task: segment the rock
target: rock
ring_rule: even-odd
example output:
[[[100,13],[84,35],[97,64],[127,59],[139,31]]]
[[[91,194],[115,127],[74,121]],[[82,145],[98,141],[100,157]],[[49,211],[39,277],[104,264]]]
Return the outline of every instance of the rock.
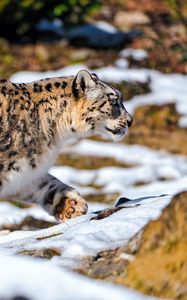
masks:
[[[185,300],[187,293],[187,229],[186,225],[187,215],[187,191],[174,197],[172,201],[163,211],[162,215],[158,220],[150,222],[144,229],[139,231],[136,235],[131,238],[127,244],[116,249],[100,252],[94,257],[83,258],[82,267],[75,270],[93,278],[106,280],[133,288],[137,289],[141,292],[164,298],[177,299]],[[120,198],[117,205],[126,205],[129,199],[125,198]]]
[[[145,14],[139,11],[132,11],[128,12],[124,11],[118,11],[115,16],[114,19],[114,24],[121,29],[124,29],[131,28],[136,25],[143,25],[151,23],[149,17]]]
[[[139,247],[139,243],[141,239],[142,231],[140,231],[127,243],[129,244],[120,247],[113,250],[108,250],[100,252],[96,256],[92,257],[87,257],[82,260],[80,267],[74,270],[82,274],[93,278],[98,279],[106,280],[112,282],[116,282],[116,278],[119,278],[120,273],[123,276],[126,269],[129,263],[134,260],[134,255]]]
[[[118,89],[119,90],[120,90],[124,97],[125,101],[131,100],[134,97],[140,95],[145,95],[151,92],[151,88],[149,78],[148,80],[144,82],[135,81],[131,82],[129,81],[124,81],[124,80],[114,86]],[[144,118],[143,119],[144,121]],[[135,121],[136,123],[136,120]]]
[[[18,254],[28,256],[36,257],[46,259],[50,259],[55,256],[59,256],[61,255],[61,251],[57,248],[48,248],[50,247],[47,248],[37,249],[23,250],[17,253]]]
[[[70,57],[73,62],[83,62],[87,60],[90,56],[90,50],[88,49],[83,48],[79,49],[75,49],[77,50],[72,52],[74,53],[71,53],[71,57]]]
[[[180,116],[176,110],[176,106],[171,99],[171,102],[163,105],[147,105],[137,108],[134,115],[134,122],[132,128],[129,133],[126,139],[126,143],[130,143],[131,144],[136,143],[141,145],[145,145],[154,149],[164,149],[172,153],[187,155],[187,145],[186,140],[187,128],[180,128],[178,124],[179,124]],[[131,98],[134,94],[133,84],[131,87],[127,86],[129,92],[125,94],[126,99]],[[122,87],[122,93],[125,89],[126,85],[124,83],[120,86]],[[140,90],[144,91],[144,88]]]
[[[112,214],[123,208],[124,207],[120,207],[121,206],[117,207],[113,207],[104,209],[95,213],[97,213],[98,214],[90,219],[92,220],[100,220],[106,218]]]
[[[121,277],[120,275],[116,280],[116,282],[138,290],[144,293],[165,298],[179,299],[183,300],[187,299],[187,225],[187,192],[183,192],[175,196],[169,205],[164,209],[162,214],[159,219],[151,222],[144,229],[137,252],[136,259],[130,263],[127,269],[127,276]]]
[[[136,37],[142,34],[140,33],[142,32],[134,30],[127,32],[121,32],[114,27],[107,23],[103,22],[97,22],[99,23],[88,24],[84,24],[77,27],[69,32],[68,33],[66,37],[72,45],[76,46],[77,47],[88,47],[98,49],[120,49],[124,47],[124,45],[130,42]]]
[[[49,54],[46,47],[44,45],[40,44],[38,44],[37,46],[36,44],[35,53],[36,55],[39,60],[43,62],[47,62],[49,58]]]
[[[0,235],[4,235],[9,233],[9,232],[21,230],[26,230],[24,231],[30,230],[43,229],[51,227],[58,224],[56,221],[52,222],[50,222],[46,220],[42,220],[35,218],[31,216],[28,216],[19,223],[12,224],[6,223],[8,224],[1,225],[0,230]]]

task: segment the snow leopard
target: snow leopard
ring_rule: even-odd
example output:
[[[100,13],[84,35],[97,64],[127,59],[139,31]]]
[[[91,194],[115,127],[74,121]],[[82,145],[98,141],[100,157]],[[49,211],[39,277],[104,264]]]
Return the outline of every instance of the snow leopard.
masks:
[[[0,80],[0,198],[5,197],[11,200],[16,200],[40,204],[45,210],[59,221],[63,222],[71,218],[86,214],[87,210],[87,205],[86,201],[79,193],[76,189],[62,182],[48,173],[49,168],[54,164],[58,155],[65,144],[73,137],[82,138],[97,134],[104,134],[115,141],[124,137],[132,123],[132,116],[125,110],[123,97],[120,92],[109,84],[99,79],[97,75],[89,72],[85,70],[81,70],[74,76],[51,78],[44,79],[30,83],[13,83],[7,80]]]

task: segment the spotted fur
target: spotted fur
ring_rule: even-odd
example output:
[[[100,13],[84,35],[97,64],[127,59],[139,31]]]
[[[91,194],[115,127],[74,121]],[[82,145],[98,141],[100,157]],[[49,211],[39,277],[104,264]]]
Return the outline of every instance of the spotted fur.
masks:
[[[86,213],[87,207],[85,200],[72,188],[61,182],[52,176],[47,174],[48,169],[54,162],[63,144],[71,137],[83,137],[98,133],[107,135],[114,139],[123,137],[132,121],[131,117],[124,108],[122,95],[110,85],[98,79],[96,75],[83,70],[79,72],[76,76],[55,78],[42,80],[27,84],[17,84],[4,80],[0,80],[0,197],[8,197],[12,199],[35,202],[39,203],[51,214],[62,220]]]

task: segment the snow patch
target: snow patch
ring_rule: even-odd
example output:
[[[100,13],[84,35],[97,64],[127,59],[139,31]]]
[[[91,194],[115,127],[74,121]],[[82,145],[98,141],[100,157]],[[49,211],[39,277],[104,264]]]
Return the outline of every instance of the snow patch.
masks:
[[[102,21],[98,21],[94,23],[94,26],[105,31],[109,33],[114,33],[118,32],[117,28],[112,25],[109,23]]]
[[[128,48],[126,49],[125,49],[120,52],[120,56],[124,58],[132,57],[134,59],[140,61],[148,57],[148,52],[146,50],[142,49],[136,49]]]
[[[116,299],[120,300],[129,299],[135,300],[150,299],[154,298],[142,295],[130,289],[114,285],[114,284],[93,280],[52,265],[50,263],[39,260],[35,261],[32,259],[17,257],[6,257],[0,258],[1,273],[0,271],[0,299],[12,299],[16,296],[23,296],[32,300],[39,300],[43,299],[48,300],[60,300],[64,299],[69,300],[111,300]]]
[[[187,179],[187,158],[183,156],[170,154],[165,151],[155,151],[143,146],[137,145],[128,145],[99,142],[88,140],[83,140],[76,145],[68,147],[62,150],[62,153],[70,153],[78,155],[80,157],[88,156],[109,157],[114,158],[119,161],[133,166],[129,168],[109,167],[105,167],[95,170],[78,170],[65,166],[58,166],[51,168],[50,173],[58,178],[58,179],[74,185],[84,195],[88,194],[88,187],[83,186],[90,185],[94,183],[98,185],[105,186],[99,191],[105,193],[111,193],[118,192],[121,196],[125,196],[131,198],[142,196],[158,195],[161,193],[171,194],[172,195],[186,189]],[[91,192],[93,193],[94,189],[92,188]],[[138,184],[142,182],[142,185]]]
[[[57,265],[71,268],[80,263],[81,259],[87,256],[94,255],[102,250],[113,249],[124,244],[152,219],[158,218],[162,210],[171,200],[171,196],[161,196],[157,197],[140,198],[128,203],[126,207],[120,210],[106,218],[99,220],[92,220],[90,219],[97,214],[93,212],[78,218],[72,219],[59,225],[57,225],[47,229],[40,230],[33,232],[14,232],[4,236],[0,236],[0,255],[11,254],[15,254],[26,249],[29,250],[55,247],[60,249],[61,255],[52,258],[51,262]],[[136,205],[138,202],[139,206]]]

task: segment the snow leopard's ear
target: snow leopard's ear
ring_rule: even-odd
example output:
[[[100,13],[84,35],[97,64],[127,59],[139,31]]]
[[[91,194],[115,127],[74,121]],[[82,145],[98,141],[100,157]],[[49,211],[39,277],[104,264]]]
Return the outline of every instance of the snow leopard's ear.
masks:
[[[97,81],[99,79],[96,73],[91,73],[91,75],[94,81]]]
[[[87,90],[91,88],[94,88],[96,84],[91,75],[88,71],[84,70],[82,70],[78,72],[73,82],[73,84],[72,88],[74,96],[77,97],[81,94],[85,92]]]

